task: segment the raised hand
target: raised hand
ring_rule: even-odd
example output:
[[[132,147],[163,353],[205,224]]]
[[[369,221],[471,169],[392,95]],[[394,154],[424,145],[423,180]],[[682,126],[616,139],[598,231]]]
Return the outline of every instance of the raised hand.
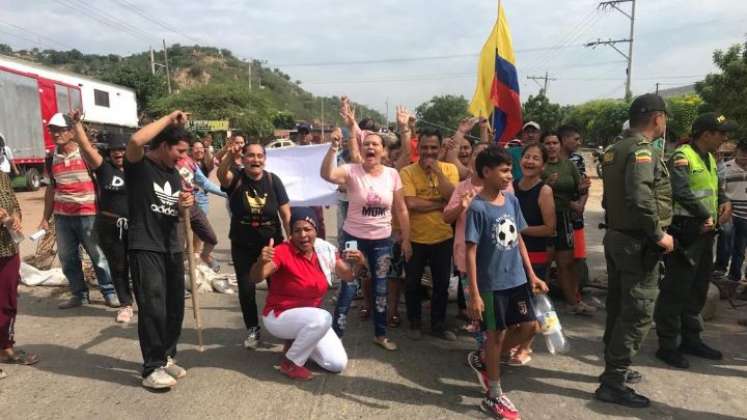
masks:
[[[268,245],[264,247],[263,248],[261,252],[261,260],[263,264],[267,264],[272,262],[274,257],[274,240],[272,237],[269,241]]]
[[[78,123],[82,121],[84,116],[81,110],[79,109],[75,109],[75,110],[68,114],[70,116],[74,123]]]
[[[479,119],[475,117],[469,117],[461,120],[458,127],[457,131],[463,134],[466,134],[470,132],[474,126],[478,123]]]
[[[349,100],[345,95],[341,99],[340,111],[340,115],[343,120],[350,128],[356,124],[355,111],[351,106]]]
[[[189,118],[189,114],[184,112],[180,110],[177,110],[172,112],[169,116],[169,117],[173,123],[180,125],[185,125],[187,122]]]
[[[444,148],[447,152],[453,150],[457,145],[456,139],[455,139],[451,137],[447,137],[443,139]]]
[[[399,105],[396,108],[396,118],[398,126],[402,128],[408,127],[408,123],[411,115],[407,108],[403,106]]]

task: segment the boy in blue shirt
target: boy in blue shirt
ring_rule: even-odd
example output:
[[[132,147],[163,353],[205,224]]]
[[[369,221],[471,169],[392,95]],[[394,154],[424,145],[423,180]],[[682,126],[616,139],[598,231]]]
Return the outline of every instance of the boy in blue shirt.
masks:
[[[522,214],[518,200],[513,194],[503,194],[502,190],[512,181],[511,158],[503,148],[491,146],[477,155],[475,165],[476,173],[482,179],[484,186],[482,192],[474,198],[467,211],[465,240],[466,244],[467,269],[470,283],[470,316],[481,321],[487,334],[485,361],[488,386],[487,393],[481,405],[482,409],[498,418],[519,419],[519,414],[511,402],[502,392],[500,384],[499,359],[502,349],[509,349],[527,341],[535,332],[536,319],[532,302],[532,292],[547,293],[547,285],[535,275],[520,233],[527,226]],[[508,327],[512,327],[510,334],[506,334]]]

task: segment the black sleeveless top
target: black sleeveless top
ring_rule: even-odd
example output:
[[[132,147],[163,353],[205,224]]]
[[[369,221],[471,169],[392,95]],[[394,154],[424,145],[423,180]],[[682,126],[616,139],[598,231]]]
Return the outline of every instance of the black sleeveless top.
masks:
[[[514,194],[519,201],[524,218],[528,226],[534,226],[543,225],[543,219],[538,201],[541,189],[546,183],[540,182],[529,190],[521,190],[519,186],[519,181],[514,180],[513,184]],[[548,238],[544,237],[538,237],[523,235],[522,236],[528,252],[542,252],[546,251]]]

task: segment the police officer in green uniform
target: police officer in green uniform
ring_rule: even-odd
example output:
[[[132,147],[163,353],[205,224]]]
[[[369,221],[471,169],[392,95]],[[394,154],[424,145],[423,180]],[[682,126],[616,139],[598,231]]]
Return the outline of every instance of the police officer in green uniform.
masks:
[[[715,113],[706,113],[697,117],[692,126],[692,141],[677,148],[669,161],[674,205],[673,209],[674,215],[670,231],[678,242],[678,251],[665,259],[666,273],[660,287],[660,293],[656,304],[655,317],[659,346],[656,356],[670,366],[685,369],[690,366],[683,353],[713,360],[721,360],[721,352],[708,346],[702,341],[703,321],[700,314],[705,304],[713,267],[713,246],[718,224],[726,223],[731,216],[731,205],[728,201],[719,182],[714,155],[721,144],[727,140],[727,133],[737,128],[736,124]]]
[[[629,108],[630,130],[624,133],[624,138],[608,148],[603,155],[603,203],[605,208],[608,228],[603,241],[608,274],[607,318],[604,336],[605,370],[599,378],[601,384],[594,394],[598,400],[633,407],[648,407],[650,400],[626,385],[641,381],[641,374],[629,368],[651,326],[655,300],[658,294],[659,262],[662,254],[673,251],[673,239],[666,231],[672,216],[670,179],[661,151],[653,146],[651,141],[663,135],[667,122],[666,105],[662,98],[653,94],[646,94],[635,99]]]

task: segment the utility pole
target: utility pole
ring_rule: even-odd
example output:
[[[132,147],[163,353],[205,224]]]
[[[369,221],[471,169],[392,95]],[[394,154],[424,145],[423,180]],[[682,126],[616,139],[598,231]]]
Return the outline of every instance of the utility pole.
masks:
[[[254,59],[250,58],[248,60],[248,79],[249,83],[248,85],[250,92],[252,88],[252,74],[253,60]]]
[[[547,70],[544,76],[527,76],[527,79],[532,80],[540,87],[540,95],[547,98],[548,86],[548,82],[557,80],[558,79],[549,77],[549,72],[548,74]],[[538,80],[543,80],[545,84],[541,85],[539,84]]]
[[[324,97],[320,97],[321,107],[321,129],[320,142],[324,144]]]
[[[660,83],[658,81],[656,84],[656,88],[655,92],[658,96],[659,90]]]
[[[385,116],[386,124],[385,126],[388,130],[389,126],[389,107],[388,96],[385,101],[386,113],[386,118]]]
[[[152,75],[155,75],[155,65],[156,67],[154,52],[152,45],[150,48],[149,46],[150,52],[150,59],[151,71]]]
[[[635,12],[635,4],[636,0],[610,0],[600,2],[598,7],[606,9],[611,7],[617,10],[630,20],[629,38],[625,39],[618,39],[616,40],[610,39],[606,41],[599,40],[585,44],[586,47],[595,47],[599,45],[606,45],[611,47],[620,54],[627,60],[626,76],[625,95],[626,101],[632,97],[631,86],[633,55],[634,34]],[[629,13],[618,6],[623,3],[631,3],[631,9]],[[616,44],[627,43],[628,47],[627,53],[617,47]]]
[[[165,39],[163,39],[164,55],[166,74],[168,90],[168,94],[172,94],[172,89],[170,77],[170,73],[169,66],[167,48],[166,44]]]

